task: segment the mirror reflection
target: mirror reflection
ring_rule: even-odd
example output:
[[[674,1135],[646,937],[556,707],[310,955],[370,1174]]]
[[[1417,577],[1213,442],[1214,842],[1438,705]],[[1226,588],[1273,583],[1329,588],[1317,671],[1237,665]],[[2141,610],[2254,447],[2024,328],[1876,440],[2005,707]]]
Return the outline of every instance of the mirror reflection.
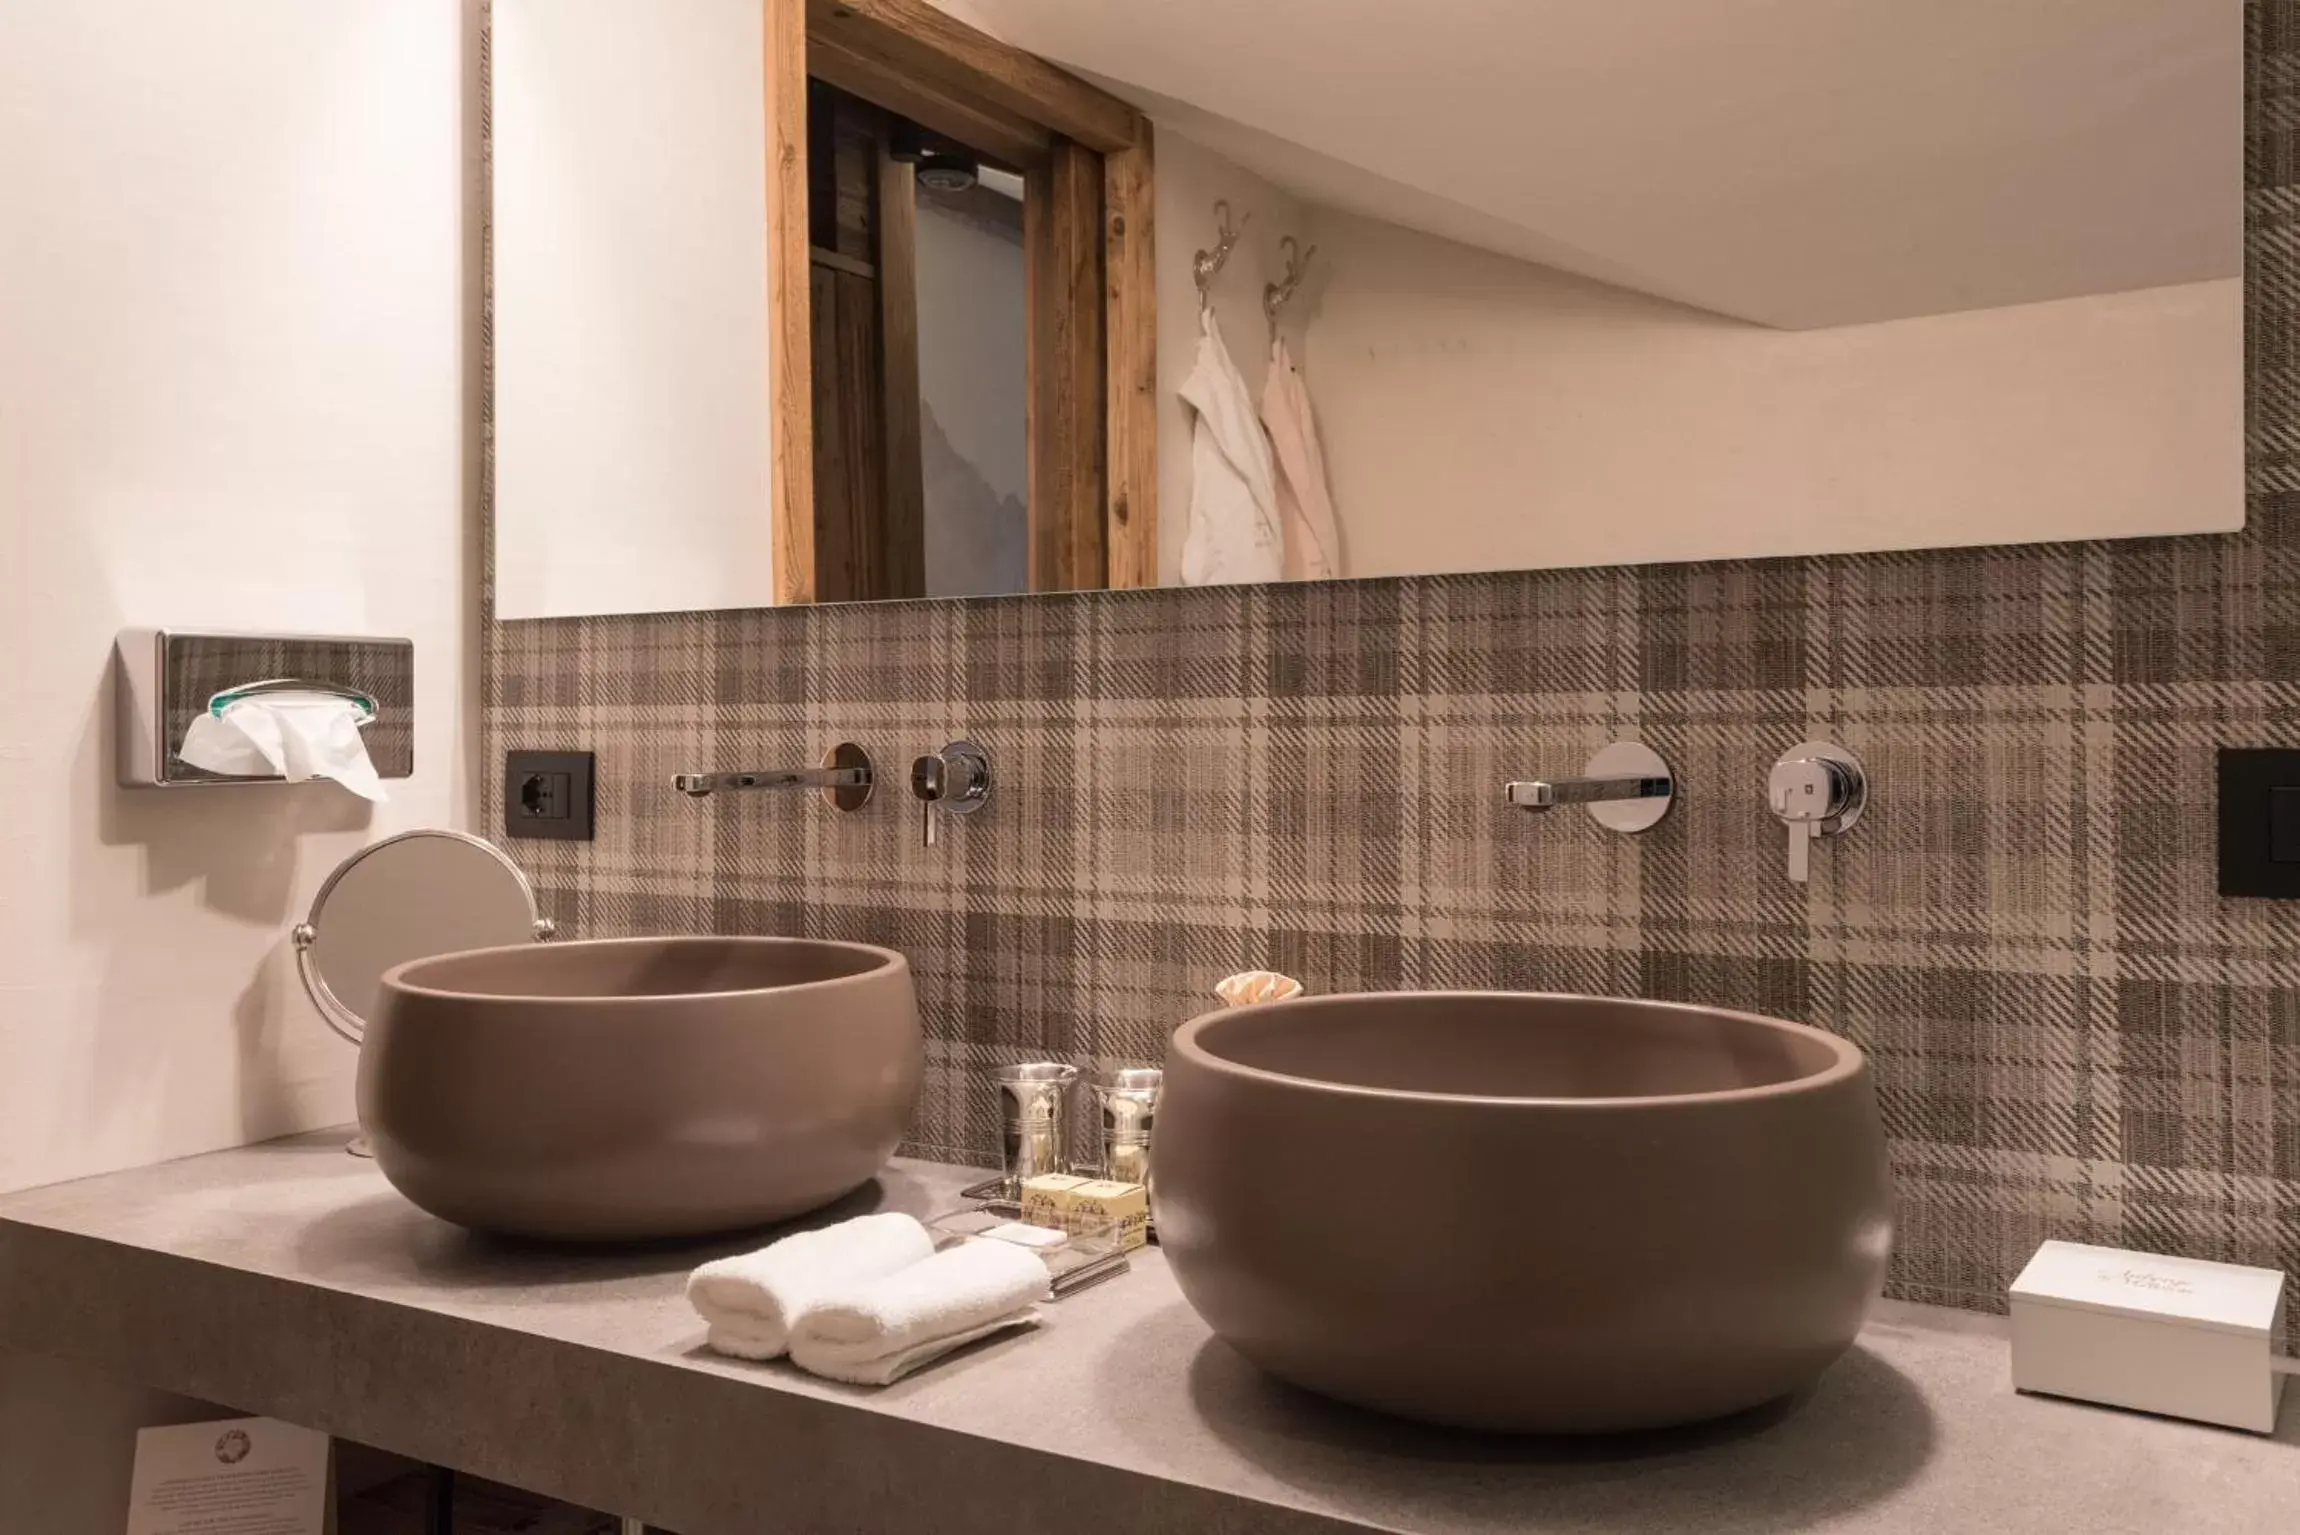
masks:
[[[329,876],[295,938],[301,973],[324,1019],[356,1043],[378,1008],[385,973],[401,964],[446,953],[524,943],[539,936],[538,914],[528,880],[502,852],[475,836],[441,829],[424,829],[394,835],[356,851]]]
[[[1791,0],[1763,7],[1569,0],[1421,7],[1409,29],[1373,0],[1243,7],[1217,0],[848,0],[496,0],[491,51],[496,563],[501,618],[1417,574],[2223,531],[2243,520],[2241,0]]]

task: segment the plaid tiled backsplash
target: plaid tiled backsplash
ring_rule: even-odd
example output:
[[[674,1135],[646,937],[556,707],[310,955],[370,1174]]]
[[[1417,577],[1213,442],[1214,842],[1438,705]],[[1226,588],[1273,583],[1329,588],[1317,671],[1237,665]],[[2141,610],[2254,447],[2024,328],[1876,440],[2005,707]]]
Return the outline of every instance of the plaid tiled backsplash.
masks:
[[[1269,966],[1319,990],[1498,986],[1698,999],[1810,1022],[1852,1036],[1875,1061],[1901,1202],[1893,1294],[1990,1309],[2038,1240],[2051,1236],[2300,1268],[2300,906],[2216,897],[2212,757],[2218,744],[2300,744],[2300,257],[2300,0],[2265,0],[2251,9],[2248,277],[2253,486],[2247,531],[2234,536],[1332,584],[488,624],[485,749],[588,748],[599,754],[595,843],[511,843],[565,933],[588,936],[691,931],[825,935],[892,945],[912,958],[930,1042],[912,1151],[979,1162],[996,1151],[985,1069],[1021,1057],[1150,1063],[1226,972]],[[1634,840],[1599,831],[1584,814],[1506,811],[1505,779],[1576,771],[1591,749],[1624,736],[1656,745],[1680,776],[1680,802],[1660,829]],[[1808,737],[1846,744],[1870,771],[1871,807],[1854,833],[1817,851],[1809,887],[1785,879],[1785,835],[1760,798],[1772,759]],[[668,788],[673,772],[808,763],[841,738],[875,754],[883,786],[866,811],[838,816],[813,796],[745,793],[692,802]],[[903,781],[910,758],[963,734],[990,747],[997,779],[990,804],[926,849]]]

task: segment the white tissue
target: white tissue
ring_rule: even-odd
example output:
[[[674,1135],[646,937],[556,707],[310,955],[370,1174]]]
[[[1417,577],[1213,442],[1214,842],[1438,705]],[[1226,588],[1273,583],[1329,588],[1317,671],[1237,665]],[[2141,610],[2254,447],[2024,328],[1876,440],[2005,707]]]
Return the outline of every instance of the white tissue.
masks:
[[[219,714],[203,710],[192,722],[177,753],[186,764],[227,776],[278,776],[295,783],[317,777],[331,778],[372,803],[389,798],[360,735],[360,727],[370,716],[360,704],[348,698],[317,692],[286,691],[253,695],[227,704]]]

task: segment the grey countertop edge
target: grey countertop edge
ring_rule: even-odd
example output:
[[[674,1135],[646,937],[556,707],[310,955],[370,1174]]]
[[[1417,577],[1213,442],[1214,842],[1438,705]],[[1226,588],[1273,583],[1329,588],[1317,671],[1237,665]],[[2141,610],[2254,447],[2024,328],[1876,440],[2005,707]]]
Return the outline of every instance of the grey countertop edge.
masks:
[[[993,1516],[978,1522],[984,1531],[1077,1529],[1080,1507],[1096,1508],[1095,1528],[1125,1531],[1324,1532],[1362,1528],[1104,1465],[1074,1460],[1047,1477],[1046,1453],[709,1372],[664,1370],[654,1361],[534,1333],[71,1233],[43,1232],[32,1243],[0,1222],[0,1341],[24,1351],[58,1353],[156,1388],[240,1408],[692,1535],[773,1530],[977,1529],[976,1519],[927,1515],[920,1488]],[[760,1447],[771,1445],[773,1458],[811,1471],[804,1480],[760,1476]]]
[[[780,1531],[1243,1532],[1587,1530],[1611,1528],[2253,1531],[2278,1527],[2300,1482],[2300,1392],[2268,1439],[2016,1395],[2008,1388],[2001,1318],[1886,1305],[1854,1351],[1807,1400],[1710,1429],[1579,1446],[1445,1434],[1334,1407],[1267,1381],[1206,1334],[1154,1252],[1129,1275],[1054,1306],[1045,1329],[983,1346],[880,1394],[708,1355],[679,1291],[695,1261],[757,1240],[590,1254],[490,1242],[423,1217],[322,1134],[0,1197],[0,1345],[82,1361],[141,1383],[262,1413],[695,1535]],[[946,1209],[972,1170],[900,1161],[849,1208]]]

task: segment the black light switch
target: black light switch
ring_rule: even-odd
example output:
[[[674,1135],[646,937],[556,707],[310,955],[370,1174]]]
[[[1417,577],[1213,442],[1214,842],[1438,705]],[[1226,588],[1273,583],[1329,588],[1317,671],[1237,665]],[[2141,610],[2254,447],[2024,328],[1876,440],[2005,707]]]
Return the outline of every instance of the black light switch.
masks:
[[[593,840],[593,757],[591,753],[513,751],[506,755],[504,787],[504,829],[509,836],[574,840]]]
[[[2219,893],[2225,897],[2300,899],[2300,749],[2223,748],[2218,755],[2218,853]]]

